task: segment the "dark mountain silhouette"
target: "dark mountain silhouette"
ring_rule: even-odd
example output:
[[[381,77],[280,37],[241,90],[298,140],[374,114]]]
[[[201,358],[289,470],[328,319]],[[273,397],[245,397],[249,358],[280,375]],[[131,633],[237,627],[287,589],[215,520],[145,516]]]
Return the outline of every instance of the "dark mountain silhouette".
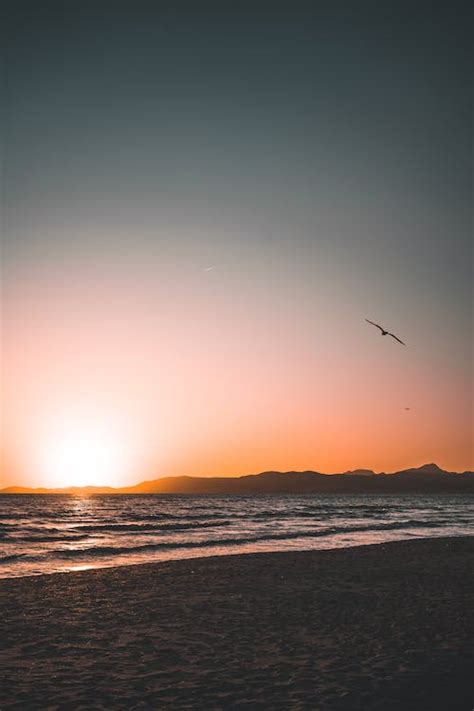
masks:
[[[52,488],[39,487],[35,488],[11,486],[0,490],[0,494],[117,494],[124,493],[124,490],[120,488],[95,486]]]
[[[351,476],[373,476],[374,474],[375,473],[371,470],[365,469],[358,469],[354,470],[350,470],[343,473],[346,475]]]
[[[294,472],[283,472],[269,471],[254,475],[235,477],[192,477],[188,476],[168,477],[142,482],[134,486],[120,488],[87,486],[57,489],[16,487],[9,487],[0,491],[3,494],[134,494],[259,494],[284,493],[304,494],[317,493],[350,493],[455,492],[474,492],[474,473],[469,471],[461,473],[444,471],[435,464],[431,463],[417,468],[412,468],[392,473],[375,473],[365,469],[330,475],[312,471]]]

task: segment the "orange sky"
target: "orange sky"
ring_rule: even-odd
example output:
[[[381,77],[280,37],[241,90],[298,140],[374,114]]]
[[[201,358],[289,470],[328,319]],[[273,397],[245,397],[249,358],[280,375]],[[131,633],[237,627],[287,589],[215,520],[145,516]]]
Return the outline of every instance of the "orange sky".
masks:
[[[472,124],[469,97],[472,67],[469,23],[447,3],[428,12],[387,13],[383,5],[313,8],[304,14],[286,7],[284,12],[236,8],[208,17],[202,8],[171,12],[163,26],[160,7],[106,15],[94,6],[66,3],[58,13],[15,11],[6,39],[5,144],[2,190],[1,336],[1,485],[127,484],[164,475],[238,475],[272,469],[310,469],[332,472],[362,467],[391,471],[432,461],[449,470],[472,469]],[[381,336],[364,318],[383,323],[408,345]]]
[[[270,469],[310,469],[332,472],[361,467],[389,471],[434,460],[447,469],[462,470],[470,466],[469,398],[462,375],[446,367],[453,356],[449,342],[434,349],[420,337],[413,314],[392,316],[408,347],[382,337],[363,319],[364,314],[374,317],[363,297],[329,308],[322,293],[312,301],[288,264],[273,272],[271,288],[249,288],[255,276],[224,265],[208,273],[199,265],[181,265],[182,275],[168,273],[165,282],[154,283],[146,266],[141,268],[140,279],[119,269],[86,269],[77,263],[64,280],[58,267],[46,267],[39,278],[23,272],[5,289],[3,366],[4,442],[3,485],[66,485],[77,481],[53,467],[54,453],[64,439],[87,453],[70,452],[73,466],[85,456],[85,466],[94,466],[94,452],[87,456],[88,439],[103,438],[117,453],[119,464],[103,467],[76,482],[120,485],[162,475],[236,475]],[[231,300],[225,297],[232,282],[243,284]],[[294,310],[295,299],[305,308]]]

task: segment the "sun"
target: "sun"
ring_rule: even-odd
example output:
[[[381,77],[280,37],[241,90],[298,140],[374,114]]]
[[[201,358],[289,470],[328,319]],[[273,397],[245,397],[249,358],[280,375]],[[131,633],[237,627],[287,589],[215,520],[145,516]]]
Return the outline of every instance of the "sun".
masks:
[[[89,420],[65,423],[51,429],[43,440],[39,460],[40,472],[48,481],[50,486],[61,487],[94,485],[95,486],[120,486],[123,477],[126,458],[126,450],[124,438],[106,423]]]

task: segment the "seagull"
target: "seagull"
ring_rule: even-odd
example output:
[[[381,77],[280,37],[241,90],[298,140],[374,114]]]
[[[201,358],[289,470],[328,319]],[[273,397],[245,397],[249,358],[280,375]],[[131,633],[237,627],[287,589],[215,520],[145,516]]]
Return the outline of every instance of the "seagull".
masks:
[[[393,334],[389,332],[385,329],[379,325],[367,319],[365,319],[367,322],[376,327],[381,331],[381,335],[384,336],[388,335],[390,336],[403,345],[407,345],[406,344]]]

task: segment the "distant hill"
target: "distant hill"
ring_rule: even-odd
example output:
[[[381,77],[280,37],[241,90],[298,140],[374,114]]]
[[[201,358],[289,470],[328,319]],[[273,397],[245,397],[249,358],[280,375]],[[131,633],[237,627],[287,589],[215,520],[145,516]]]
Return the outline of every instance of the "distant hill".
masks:
[[[0,490],[0,494],[123,494],[276,494],[285,493],[300,494],[323,493],[391,493],[414,492],[426,493],[459,492],[474,492],[474,472],[457,473],[444,471],[435,464],[431,463],[417,468],[412,468],[392,473],[375,473],[368,470],[358,470],[330,475],[312,471],[296,472],[281,472],[269,471],[254,475],[235,477],[192,477],[188,476],[168,477],[142,482],[134,486],[121,488],[103,487],[71,487],[59,489],[11,487]]]
[[[371,470],[363,469],[358,469],[356,470],[352,470],[344,472],[345,475],[352,476],[373,476],[374,474],[375,473]]]
[[[12,486],[0,490],[0,494],[82,494],[118,494],[125,493],[125,490],[120,488],[87,486],[81,487],[49,488],[41,487],[37,488],[19,487]]]

